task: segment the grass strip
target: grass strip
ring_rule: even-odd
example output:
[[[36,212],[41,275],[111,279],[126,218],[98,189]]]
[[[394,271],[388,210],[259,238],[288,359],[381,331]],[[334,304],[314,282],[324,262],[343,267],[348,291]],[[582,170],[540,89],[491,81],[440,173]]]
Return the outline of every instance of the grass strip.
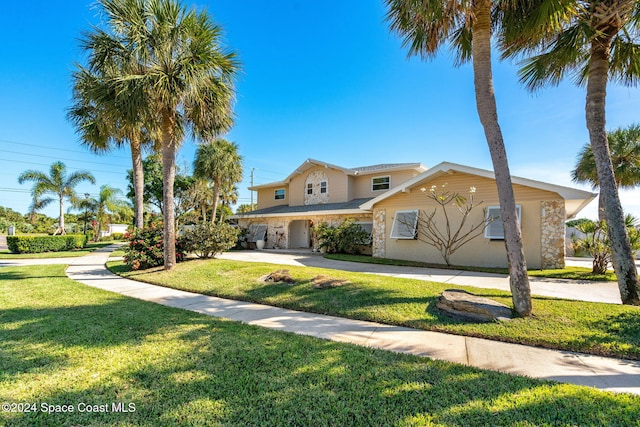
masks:
[[[0,402],[36,404],[34,412],[0,411],[0,424],[11,426],[79,425],[88,426],[223,426],[360,425],[403,426],[428,425],[637,425],[640,414],[640,397],[599,391],[591,388],[549,382],[486,371],[453,364],[263,329],[150,303],[87,287],[67,279],[61,265],[0,268]],[[74,412],[54,412],[71,406]]]
[[[394,259],[380,258],[363,255],[335,254],[324,254],[325,258],[336,260],[365,263],[387,265],[415,267],[445,269],[465,271],[473,271],[509,275],[508,269],[504,268],[475,267],[471,266],[448,266],[444,264],[438,264]],[[529,269],[527,274],[531,277],[538,277],[555,278],[577,280],[602,281],[616,281],[617,279],[615,274],[611,269],[604,274],[593,274],[591,268],[581,267],[565,267],[564,269],[544,270],[535,270]]]
[[[121,262],[111,262],[107,265],[114,272],[133,279],[164,286],[209,295],[261,303],[292,309],[463,335],[480,337],[508,342],[622,358],[640,359],[640,307],[564,300],[546,297],[533,297],[534,316],[526,319],[518,318],[508,322],[478,324],[453,320],[441,314],[435,306],[442,291],[453,287],[447,284],[369,274],[305,267],[286,266],[215,259],[211,260],[193,260],[178,264],[171,272],[159,268],[142,271],[131,271]],[[488,297],[512,307],[511,295],[505,291],[459,286],[454,286],[481,296]],[[280,268],[288,269],[295,280],[296,284],[264,283],[259,278]],[[312,278],[321,274],[350,281],[345,286],[317,290],[312,284]]]
[[[88,243],[85,248],[73,250],[54,252],[32,253],[14,254],[7,250],[0,251],[0,259],[34,259],[57,258],[65,258],[83,256],[88,254],[96,250],[113,244],[115,242],[99,242],[95,243]]]

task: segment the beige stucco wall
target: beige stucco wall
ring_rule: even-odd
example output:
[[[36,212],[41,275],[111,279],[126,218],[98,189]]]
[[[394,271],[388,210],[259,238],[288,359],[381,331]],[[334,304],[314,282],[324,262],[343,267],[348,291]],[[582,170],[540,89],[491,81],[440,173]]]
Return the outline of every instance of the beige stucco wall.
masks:
[[[372,174],[362,175],[353,177],[352,184],[352,190],[351,199],[366,198],[377,197],[389,190],[384,190],[372,191],[372,179],[379,177],[390,176],[390,188],[393,188],[416,176],[418,173],[412,170],[402,170],[404,171],[383,172]]]
[[[257,190],[257,209],[262,209],[270,207],[284,205],[288,205],[290,199],[289,188],[285,186],[275,186],[273,187],[265,188]],[[285,189],[285,198],[280,200],[275,200],[275,189]]]
[[[374,248],[374,256],[438,263],[444,263],[442,256],[433,246],[419,240],[410,240],[390,239],[390,234],[395,212],[399,210],[418,209],[424,212],[431,212],[437,205],[419,190],[424,186],[428,191],[433,184],[440,190],[444,184],[446,190],[468,196],[470,186],[475,187],[474,201],[481,204],[472,211],[466,223],[476,224],[484,220],[483,207],[499,205],[495,180],[459,173],[454,173],[437,178],[413,188],[410,193],[399,193],[377,204],[373,212],[384,209],[384,248]],[[540,268],[545,264],[550,264],[549,257],[543,262],[541,240],[541,223],[550,218],[542,218],[543,201],[554,200],[557,206],[559,196],[551,192],[518,185],[514,185],[516,203],[521,205],[521,228],[526,259],[529,268]],[[451,264],[492,267],[507,267],[506,251],[503,240],[490,240],[481,235],[456,251],[451,257]],[[452,229],[457,229],[461,216],[454,207],[448,207]],[[435,217],[444,224],[440,209]],[[556,223],[552,228],[559,231],[560,224]],[[374,230],[383,226],[374,223]],[[555,216],[560,216],[556,206]],[[550,229],[550,235],[556,232]],[[565,236],[562,231],[559,236]],[[560,200],[563,207],[565,202]]]

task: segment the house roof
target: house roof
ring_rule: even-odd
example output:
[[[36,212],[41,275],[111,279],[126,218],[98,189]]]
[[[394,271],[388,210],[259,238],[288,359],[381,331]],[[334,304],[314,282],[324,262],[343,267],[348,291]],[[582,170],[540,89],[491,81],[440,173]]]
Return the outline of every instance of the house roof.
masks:
[[[381,164],[351,168],[347,168],[309,158],[304,162],[282,181],[273,182],[249,187],[249,190],[256,190],[264,188],[268,188],[287,185],[291,180],[297,176],[302,174],[312,167],[320,166],[341,171],[347,175],[356,176],[385,172],[389,172],[395,170],[400,170],[413,169],[419,172],[422,172],[427,169],[420,163],[397,163]]]
[[[364,210],[372,210],[374,205],[398,193],[407,191],[414,187],[444,174],[448,174],[452,172],[459,172],[478,176],[495,180],[495,175],[493,171],[486,170],[447,162],[442,162],[409,180],[377,197],[370,200],[362,204],[360,208]],[[565,206],[567,218],[572,218],[590,202],[597,196],[597,194],[577,189],[519,177],[511,176],[512,183],[557,193],[565,200]]]
[[[358,214],[368,212],[361,209],[360,206],[372,198],[361,198],[352,200],[348,202],[295,206],[282,205],[265,208],[241,214],[236,214],[231,218],[255,218],[281,216],[290,216],[300,214],[319,214],[323,215],[336,214]]]

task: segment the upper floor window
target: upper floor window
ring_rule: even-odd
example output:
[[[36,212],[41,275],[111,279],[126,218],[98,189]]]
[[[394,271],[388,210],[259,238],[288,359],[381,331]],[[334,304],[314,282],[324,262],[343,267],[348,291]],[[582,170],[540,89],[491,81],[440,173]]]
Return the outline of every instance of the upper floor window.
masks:
[[[307,183],[306,194],[308,195],[312,195],[313,193],[313,183]]]
[[[484,237],[489,239],[496,240],[504,240],[504,227],[503,222],[501,216],[501,211],[500,206],[489,206],[486,210],[486,221],[489,223],[485,229]],[[516,205],[516,210],[518,218],[518,222],[521,223],[521,205]]]
[[[320,193],[322,194],[327,193],[327,185],[328,185],[327,181],[321,181],[320,184]]]
[[[385,176],[381,177],[376,177],[372,178],[372,191],[384,190],[388,190],[390,187],[390,176]]]
[[[285,198],[285,189],[277,189],[276,191],[275,189],[274,196],[275,200],[284,200]]]

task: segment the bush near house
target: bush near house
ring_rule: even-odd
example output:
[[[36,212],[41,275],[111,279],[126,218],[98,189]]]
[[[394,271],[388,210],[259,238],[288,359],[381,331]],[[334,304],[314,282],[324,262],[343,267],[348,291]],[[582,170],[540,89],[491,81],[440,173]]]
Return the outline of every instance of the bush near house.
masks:
[[[325,248],[328,253],[358,254],[360,251],[360,246],[365,245],[369,243],[369,235],[360,225],[355,223],[351,220],[347,220],[337,227],[328,225],[327,223],[322,223],[314,227],[314,231],[320,244],[320,248]]]
[[[184,250],[188,253],[193,253],[200,258],[205,258],[216,257],[214,256],[235,246],[240,232],[238,228],[225,223],[210,223],[206,222],[195,225],[193,228],[186,230],[181,238],[184,244]]]
[[[145,269],[163,265],[164,261],[163,254],[163,229],[161,223],[151,223],[149,226],[141,229],[136,229],[132,232],[125,233],[124,237],[128,244],[125,250],[124,262],[134,270]],[[176,242],[176,261],[179,262],[183,261],[185,257],[184,246],[183,242],[180,240]]]
[[[7,244],[10,251],[14,253],[33,253],[52,252],[69,250],[83,248],[87,242],[86,236],[79,234],[70,234],[68,235],[44,236],[18,235],[20,236],[7,236]]]

